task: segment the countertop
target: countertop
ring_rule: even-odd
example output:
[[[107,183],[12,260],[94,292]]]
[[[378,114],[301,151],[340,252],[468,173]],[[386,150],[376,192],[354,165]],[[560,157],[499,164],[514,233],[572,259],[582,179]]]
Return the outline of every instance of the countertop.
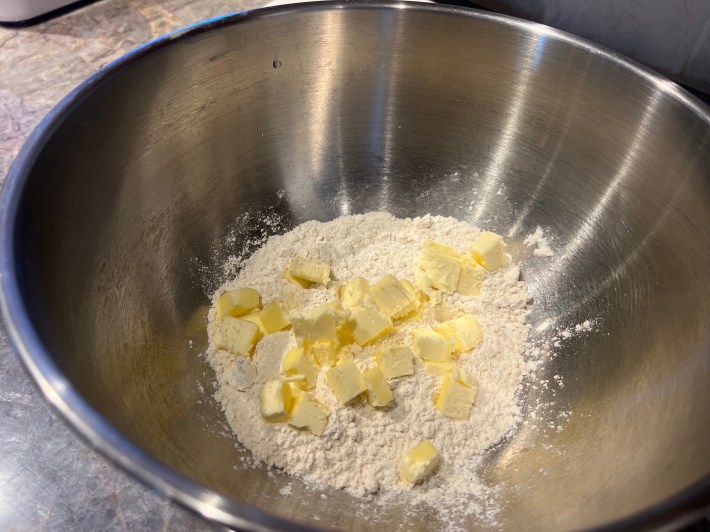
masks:
[[[136,481],[93,450],[85,441],[72,431],[43,398],[9,345],[4,329],[0,325],[0,531],[41,530],[65,531],[142,530],[198,531],[215,529],[203,520]],[[0,28],[0,179],[4,179],[14,159],[27,137],[47,112],[69,92],[96,70],[130,50],[156,37],[199,20],[256,7],[266,2],[255,0],[223,1],[219,0],[101,0],[52,20],[26,28]]]

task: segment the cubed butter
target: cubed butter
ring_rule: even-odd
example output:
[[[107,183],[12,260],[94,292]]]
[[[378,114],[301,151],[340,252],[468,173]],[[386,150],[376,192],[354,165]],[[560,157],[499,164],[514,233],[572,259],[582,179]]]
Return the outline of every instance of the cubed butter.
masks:
[[[373,286],[371,290],[372,297],[377,305],[392,319],[397,319],[402,318],[417,311],[419,306],[416,296],[406,289],[404,285],[392,275],[387,275]]]
[[[318,341],[337,341],[337,328],[349,315],[348,311],[340,310],[329,304],[324,304],[303,311],[291,313],[290,318],[293,331],[295,336],[302,341],[304,345],[308,345]]]
[[[453,352],[458,353],[472,349],[478,345],[482,339],[482,330],[475,316],[471,314],[466,314],[457,318],[438,324],[434,329],[449,341]]]
[[[388,384],[382,371],[378,368],[370,368],[363,372],[363,378],[367,387],[366,394],[368,402],[371,406],[378,407],[384,407],[390,404],[393,400],[393,394]]]
[[[453,380],[476,391],[477,394],[478,386],[478,382],[473,375],[461,368],[457,366],[453,365],[451,369],[451,375]]]
[[[217,336],[217,348],[225,350],[237,355],[250,356],[253,352],[255,346],[261,336],[259,327],[253,322],[229,316],[225,316],[220,323]]]
[[[472,246],[472,253],[477,262],[483,266],[487,270],[492,271],[497,270],[507,265],[508,261],[505,251],[505,245],[502,237],[496,233],[484,231],[477,237]]]
[[[303,348],[292,348],[286,354],[282,362],[282,372],[287,376],[303,375],[304,379],[298,383],[306,389],[314,388],[319,371],[319,367],[311,359],[306,353]]]
[[[309,289],[314,283],[294,276],[287,270],[283,273],[282,277],[288,281],[295,286],[305,289]]]
[[[288,383],[282,381],[277,379],[266,382],[259,393],[260,400],[261,414],[264,419],[269,422],[280,422],[288,419],[292,401],[291,389]]]
[[[305,393],[301,393],[294,398],[288,423],[297,428],[307,430],[317,436],[322,435],[327,425],[328,419],[330,413],[326,406],[320,403],[309,394]]]
[[[440,290],[434,288],[431,281],[425,272],[420,270],[414,274],[413,283],[414,288],[421,294],[423,294],[430,303],[435,304],[440,303],[442,298]]]
[[[342,346],[350,345],[355,341],[352,335],[351,322],[348,320],[336,327],[336,336],[338,343]]]
[[[452,293],[456,290],[461,271],[461,263],[460,258],[452,248],[428,241],[424,244],[421,255],[419,267],[424,271],[430,282],[433,287],[448,293]]]
[[[410,347],[403,345],[396,345],[381,348],[376,353],[376,361],[378,366],[386,378],[390,379],[414,374],[413,353]]]
[[[330,281],[331,269],[329,265],[321,261],[313,259],[305,259],[297,255],[291,262],[286,271],[287,274],[297,279],[314,283],[325,285]]]
[[[429,373],[442,376],[451,372],[452,371],[453,363],[451,362],[438,362],[424,361],[424,369]]]
[[[344,404],[350,401],[362,393],[366,391],[367,388],[362,374],[353,360],[340,363],[326,372],[326,379],[337,399]]]
[[[472,261],[463,262],[456,290],[458,293],[469,296],[476,296],[480,295],[481,288],[487,274],[486,269],[481,266],[476,262]]]
[[[349,346],[345,346],[340,348],[337,355],[338,357],[338,363],[352,361],[355,359]]]
[[[411,485],[416,485],[431,475],[437,468],[440,462],[440,454],[437,448],[429,441],[425,440],[408,452],[400,459],[399,470],[400,479],[404,482]]]
[[[449,341],[442,335],[428,328],[418,328],[413,331],[414,350],[419,357],[424,360],[436,362],[451,362],[451,346]]]
[[[455,380],[451,374],[448,374],[443,377],[441,386],[435,400],[435,405],[441,414],[450,418],[467,420],[468,419],[477,394],[477,390],[469,387]]]
[[[259,316],[260,311],[256,310],[248,314],[242,315],[240,318],[244,320],[253,322],[258,326],[261,334],[264,335],[269,333],[264,326]]]
[[[331,341],[316,341],[307,348],[307,350],[313,360],[322,367],[325,366],[331,367],[337,364],[339,357],[339,349],[335,342]]]
[[[219,297],[217,303],[217,311],[219,316],[222,317],[229,315],[235,317],[241,316],[260,306],[261,302],[260,295],[258,291],[252,288],[245,287],[226,292]]]
[[[270,334],[286,328],[291,324],[288,314],[289,309],[282,299],[275,299],[264,305],[263,309],[259,312],[258,316],[265,330]]]
[[[392,322],[388,316],[378,308],[364,307],[355,307],[351,312],[349,323],[350,333],[356,342],[361,346],[366,345],[394,330]]]
[[[365,300],[370,291],[370,286],[366,279],[360,277],[356,277],[349,282],[341,287],[339,293],[340,299],[344,307],[351,308],[364,305]]]

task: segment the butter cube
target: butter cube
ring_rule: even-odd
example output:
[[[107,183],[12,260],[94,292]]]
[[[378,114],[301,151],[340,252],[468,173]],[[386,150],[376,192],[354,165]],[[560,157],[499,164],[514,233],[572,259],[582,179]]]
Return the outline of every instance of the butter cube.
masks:
[[[486,269],[490,271],[497,270],[507,265],[508,261],[505,251],[505,245],[501,236],[493,232],[483,231],[474,242],[472,246],[472,253],[477,262],[481,264]]]
[[[282,372],[287,376],[303,375],[304,381],[299,381],[299,385],[309,389],[315,386],[319,371],[319,367],[315,364],[305,352],[303,348],[292,348],[286,354],[282,362]]]
[[[317,436],[322,435],[327,425],[328,418],[330,413],[326,406],[313,399],[309,394],[301,392],[294,400],[290,413],[288,424],[300,429],[305,429]]]
[[[352,400],[367,389],[363,376],[353,360],[340,363],[326,372],[326,379],[335,395],[338,400],[344,404]]]
[[[480,295],[481,288],[487,274],[485,269],[477,263],[472,261],[463,263],[456,290],[460,294],[471,296],[476,296]]]
[[[256,324],[259,328],[260,332],[262,336],[268,334],[268,332],[264,326],[259,316],[259,311],[254,311],[248,314],[244,315],[243,314],[240,318],[244,320],[249,321]]]
[[[363,378],[367,387],[366,394],[368,402],[372,407],[385,407],[393,401],[393,394],[388,384],[382,371],[378,368],[368,368],[363,374]]]
[[[438,362],[424,361],[424,369],[429,373],[442,376],[447,374],[451,372],[453,367],[453,362]]]
[[[375,303],[392,319],[402,318],[417,311],[419,306],[418,301],[414,294],[410,293],[401,282],[391,275],[387,275],[374,286],[371,291]]]
[[[350,348],[346,346],[341,348],[338,352],[337,357],[338,355],[338,363],[345,362],[354,361],[354,357]]]
[[[441,303],[441,291],[434,288],[431,281],[424,271],[417,271],[414,276],[412,284],[417,291],[422,294],[433,304]]]
[[[280,380],[271,380],[264,384],[259,394],[260,400],[261,414],[264,419],[269,422],[276,422],[285,421],[288,419],[292,401],[291,389],[288,383],[283,382]]]
[[[338,326],[336,329],[336,337],[338,342],[341,346],[345,346],[351,344],[355,341],[352,335],[351,325],[349,321],[346,321]]]
[[[261,334],[258,326],[253,322],[229,316],[225,316],[221,321],[216,337],[217,341],[217,348],[228,351],[233,354],[245,356],[251,355],[257,342],[260,338]]]
[[[451,343],[452,352],[458,353],[472,349],[478,345],[482,339],[482,330],[475,316],[471,314],[466,314],[457,318],[441,323],[435,327],[436,331],[447,339]]]
[[[429,441],[425,440],[404,455],[401,460],[399,466],[399,475],[401,480],[406,483],[411,485],[415,485],[430,476],[437,468],[440,462],[440,455],[438,449]]]
[[[261,302],[259,292],[252,288],[245,287],[235,290],[226,292],[219,297],[216,305],[218,316],[223,317],[228,315],[236,317],[243,315],[260,306]]]
[[[478,382],[475,377],[466,371],[459,367],[454,365],[451,369],[451,375],[453,380],[476,391],[477,394],[478,388]]]
[[[288,309],[284,301],[280,299],[276,299],[264,305],[258,316],[265,330],[270,334],[286,328],[291,324],[288,314]]]
[[[318,341],[337,341],[337,328],[349,315],[348,311],[338,310],[335,306],[328,304],[324,304],[299,312],[292,313],[290,317],[294,335],[301,340],[305,346]]]
[[[422,250],[419,267],[425,272],[433,287],[448,293],[454,292],[457,287],[461,271],[461,267],[460,256],[456,254],[452,248],[432,242],[425,242]]]
[[[473,389],[455,380],[450,373],[443,377],[441,386],[435,401],[435,405],[441,414],[450,418],[467,420],[468,419],[477,394],[477,389]]]
[[[309,289],[315,283],[302,279],[298,278],[294,276],[287,270],[283,273],[282,277],[288,281],[295,286],[305,289]]]
[[[382,348],[376,352],[376,361],[378,366],[386,378],[390,379],[414,374],[413,353],[409,346],[401,345],[395,345]]]
[[[364,305],[365,300],[370,291],[369,283],[363,277],[357,277],[341,287],[339,295],[342,303],[346,308],[351,308]]]
[[[360,346],[364,346],[385,335],[393,331],[394,329],[390,318],[379,309],[367,307],[355,307],[351,312],[349,323],[351,334],[354,339]]]
[[[286,271],[287,274],[297,279],[314,283],[325,285],[330,281],[331,269],[329,265],[321,261],[312,259],[308,260],[297,255],[291,262]]]
[[[316,341],[306,349],[307,350],[311,358],[317,362],[320,366],[332,366],[336,365],[339,359],[339,350],[335,342],[329,341]]]
[[[428,328],[418,328],[413,331],[414,348],[417,355],[424,360],[436,362],[451,362],[451,346],[449,341],[442,335]]]

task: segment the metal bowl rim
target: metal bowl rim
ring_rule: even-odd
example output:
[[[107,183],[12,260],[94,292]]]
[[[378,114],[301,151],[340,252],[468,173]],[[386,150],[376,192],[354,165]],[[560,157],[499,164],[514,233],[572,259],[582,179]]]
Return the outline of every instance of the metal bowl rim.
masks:
[[[252,20],[298,13],[337,9],[415,10],[482,19],[517,28],[534,35],[550,37],[602,57],[639,76],[692,111],[710,127],[710,109],[680,86],[642,65],[618,53],[568,33],[541,24],[470,8],[411,2],[382,3],[375,0],[359,0],[351,1],[329,0],[269,7],[229,14],[193,24],[148,42],[99,69],[61,100],[42,120],[27,140],[10,169],[0,194],[0,311],[11,343],[44,396],[78,434],[100,452],[141,481],[203,516],[229,526],[257,530],[315,530],[218,494],[148,455],[124,436],[85,401],[58,368],[34,329],[17,280],[17,259],[15,242],[16,218],[30,170],[57,128],[88,95],[118,72],[156,50],[199,34]],[[710,503],[710,474],[668,499],[624,518],[600,526],[597,530],[622,530],[684,523],[700,515]]]

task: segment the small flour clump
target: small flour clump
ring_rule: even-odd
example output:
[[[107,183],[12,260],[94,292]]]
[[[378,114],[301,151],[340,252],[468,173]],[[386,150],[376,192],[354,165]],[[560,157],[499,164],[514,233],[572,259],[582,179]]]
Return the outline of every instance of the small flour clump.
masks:
[[[554,254],[549,244],[548,238],[545,236],[542,228],[538,226],[534,232],[527,236],[524,240],[524,244],[529,247],[533,247],[533,253],[535,256],[546,257],[552,257]]]
[[[291,330],[265,335],[257,345],[250,364],[244,359],[215,348],[212,342],[216,318],[214,304],[210,312],[208,358],[217,375],[219,386],[215,397],[221,402],[227,421],[241,443],[253,453],[254,458],[319,486],[330,486],[383,504],[409,502],[415,507],[425,505],[446,514],[471,515],[494,523],[496,487],[486,485],[476,474],[489,449],[512,433],[521,421],[521,410],[517,398],[524,379],[534,367],[525,357],[529,295],[518,266],[512,263],[500,270],[488,273],[478,297],[444,293],[440,304],[425,308],[419,321],[399,321],[396,333],[384,338],[378,345],[405,343],[410,346],[413,328],[435,324],[462,312],[475,314],[483,331],[483,341],[473,351],[459,357],[456,363],[479,381],[479,392],[468,420],[455,420],[442,416],[432,401],[441,379],[425,370],[421,360],[415,356],[415,375],[390,381],[396,402],[386,409],[371,408],[362,398],[345,405],[338,402],[321,371],[313,393],[331,411],[325,431],[320,438],[282,423],[266,423],[260,414],[259,391],[266,382],[279,377],[283,355],[297,344]],[[280,236],[273,236],[244,263],[237,276],[215,292],[215,299],[225,291],[247,286],[259,291],[263,301],[289,296],[297,299],[301,309],[338,300],[337,286],[360,275],[372,284],[388,274],[400,279],[412,279],[417,271],[423,243],[430,240],[453,247],[458,253],[470,255],[471,244],[482,231],[456,219],[429,215],[412,219],[398,219],[385,212],[342,217],[326,223],[309,221]],[[440,450],[441,466],[435,475],[413,488],[400,482],[397,466],[403,453],[427,438]],[[328,285],[302,289],[285,280],[282,274],[296,255],[330,264],[333,279]],[[375,347],[351,346],[356,364],[362,371],[375,366]]]

